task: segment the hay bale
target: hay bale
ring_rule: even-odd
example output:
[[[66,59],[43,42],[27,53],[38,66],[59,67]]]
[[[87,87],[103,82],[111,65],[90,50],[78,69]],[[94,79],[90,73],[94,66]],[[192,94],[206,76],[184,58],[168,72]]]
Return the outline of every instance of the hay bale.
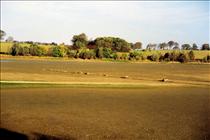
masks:
[[[103,74],[103,76],[109,76],[107,74]]]
[[[160,81],[165,82],[169,81],[167,80],[169,79],[164,78]]]
[[[123,77],[119,77],[125,79],[129,77],[130,76],[121,76]]]
[[[78,74],[82,74],[84,73],[80,71],[78,72],[76,73]]]
[[[87,75],[90,73],[86,72],[83,74]]]

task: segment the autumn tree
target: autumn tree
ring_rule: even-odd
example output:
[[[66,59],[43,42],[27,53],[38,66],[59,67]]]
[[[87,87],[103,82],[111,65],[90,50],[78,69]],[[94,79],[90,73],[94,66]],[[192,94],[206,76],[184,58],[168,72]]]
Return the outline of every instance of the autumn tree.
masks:
[[[132,49],[142,49],[142,43],[141,42],[137,42],[134,44],[133,45]]]

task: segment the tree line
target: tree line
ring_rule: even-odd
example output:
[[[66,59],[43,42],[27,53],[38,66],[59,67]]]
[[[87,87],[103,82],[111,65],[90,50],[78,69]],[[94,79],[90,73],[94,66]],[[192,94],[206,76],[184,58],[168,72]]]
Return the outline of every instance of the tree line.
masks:
[[[13,55],[17,55],[28,56],[26,55],[39,56],[68,57],[72,58],[93,59],[99,58],[100,59],[105,58],[123,60],[141,60],[162,61],[178,61],[180,62],[195,61],[194,51],[190,51],[186,53],[179,51],[175,51],[180,50],[178,42],[170,41],[168,43],[152,44],[151,43],[147,45],[146,49],[142,49],[142,42],[130,43],[123,39],[116,37],[99,37],[93,40],[89,40],[85,33],[81,33],[81,34],[73,36],[72,40],[72,45],[66,45],[63,43],[58,45],[58,44],[53,42],[51,43],[44,43],[28,41],[22,42],[13,41],[13,45],[10,49],[9,54]],[[173,52],[168,52],[164,54],[158,53],[150,55],[149,56],[145,55],[144,51],[150,50],[174,50]],[[198,50],[198,46],[194,43],[191,47],[189,44],[183,44],[181,47],[182,50]],[[200,50],[209,50],[209,44],[203,44]],[[208,62],[210,57],[208,56],[199,61]],[[1,39],[7,34],[3,31],[1,31]],[[41,45],[51,45],[52,47],[45,48]],[[20,43],[26,43],[31,45],[29,46],[24,46]],[[8,42],[8,40],[5,41]]]
[[[73,44],[72,46],[69,46],[73,48],[71,49],[79,49],[84,48],[86,47],[90,49],[94,49],[98,47],[109,48],[110,48],[114,51],[123,52],[128,52],[131,50],[139,50],[143,49],[142,44],[141,42],[132,43],[128,43],[126,40],[116,37],[99,37],[94,40],[88,40],[86,34],[82,33],[78,35],[74,35],[72,40]],[[180,48],[180,44],[172,40],[168,42],[163,42],[158,44],[154,43],[150,43],[146,46],[146,50],[191,50],[201,50],[210,50],[209,44],[207,43],[201,45],[203,46],[199,47],[196,43],[191,44],[193,45],[187,44],[182,44]],[[54,42],[50,43],[45,43],[29,41],[21,42],[22,43],[30,43],[28,44],[34,43],[40,45],[58,45],[58,44]],[[18,42],[20,41],[15,41],[13,37],[12,36],[8,36],[7,39],[4,40],[7,42]],[[0,30],[0,39],[3,40],[6,35],[6,34],[7,33],[2,30]],[[68,46],[70,45],[65,45]]]

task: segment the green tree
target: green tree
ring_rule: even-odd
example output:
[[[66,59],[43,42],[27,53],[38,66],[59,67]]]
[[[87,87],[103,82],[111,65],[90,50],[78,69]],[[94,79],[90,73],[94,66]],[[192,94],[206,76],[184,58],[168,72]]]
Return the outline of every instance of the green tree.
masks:
[[[168,44],[164,42],[162,44],[161,42],[158,46],[158,47],[160,50],[164,50],[168,48]]]
[[[100,37],[95,39],[95,43],[97,47],[98,48],[102,47],[103,48],[110,48],[114,51],[121,52],[126,52],[130,51],[131,48],[130,43],[129,43],[123,39],[119,38],[111,37]]]
[[[126,52],[130,51],[131,47],[129,43],[123,39],[119,38],[114,38],[113,41],[114,39],[113,43],[114,41],[113,48],[114,50],[120,52]]]
[[[113,38],[111,37],[98,37],[100,38],[96,38],[95,43],[97,48],[101,47],[106,48],[112,48],[113,46]]]
[[[174,41],[174,45],[173,50],[179,50],[180,48],[179,47],[179,43],[175,42]]]
[[[73,44],[73,47],[78,50],[78,49],[83,48],[85,48],[87,46],[88,42],[87,36],[83,33],[82,33],[78,35],[74,35],[72,40]]]
[[[198,48],[197,44],[193,43],[192,48],[192,50],[198,50]]]
[[[2,30],[0,30],[0,40],[3,40],[4,38],[5,35],[6,37],[6,32],[5,32]]]
[[[174,46],[175,42],[174,41],[170,41],[169,40],[168,45],[170,49]]]
[[[118,57],[117,53],[113,53],[112,57],[115,61]]]
[[[210,50],[209,44],[203,44],[201,48],[201,50]]]
[[[177,50],[181,49],[177,46],[173,47],[173,50]]]
[[[133,43],[129,43],[131,47],[131,49],[134,49],[134,44]]]
[[[54,46],[52,49],[52,56],[55,57],[63,57],[65,55],[65,51],[64,48],[63,48],[59,46]]]
[[[191,48],[190,44],[183,44],[182,47],[183,50],[190,50]]]
[[[103,56],[106,58],[111,58],[112,56],[112,52],[111,48],[103,48]]]

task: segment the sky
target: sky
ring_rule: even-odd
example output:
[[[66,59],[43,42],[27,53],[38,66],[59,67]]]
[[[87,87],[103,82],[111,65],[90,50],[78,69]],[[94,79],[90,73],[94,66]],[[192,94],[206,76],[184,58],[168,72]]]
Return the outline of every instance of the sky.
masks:
[[[1,29],[7,33],[7,36],[13,36],[15,40],[24,41],[28,41],[51,42],[71,44],[72,37],[76,34],[85,33],[88,37],[88,39],[94,39],[100,36],[110,36],[119,37],[134,43],[138,41],[142,42],[144,47],[149,43],[157,43],[166,42],[173,40],[181,44],[186,43],[195,43],[199,45],[205,43],[209,43],[209,32],[210,14],[209,10],[210,2],[206,1],[183,2],[179,1],[148,1],[150,2],[142,1],[64,1],[60,2],[52,1],[5,1],[1,1]]]

